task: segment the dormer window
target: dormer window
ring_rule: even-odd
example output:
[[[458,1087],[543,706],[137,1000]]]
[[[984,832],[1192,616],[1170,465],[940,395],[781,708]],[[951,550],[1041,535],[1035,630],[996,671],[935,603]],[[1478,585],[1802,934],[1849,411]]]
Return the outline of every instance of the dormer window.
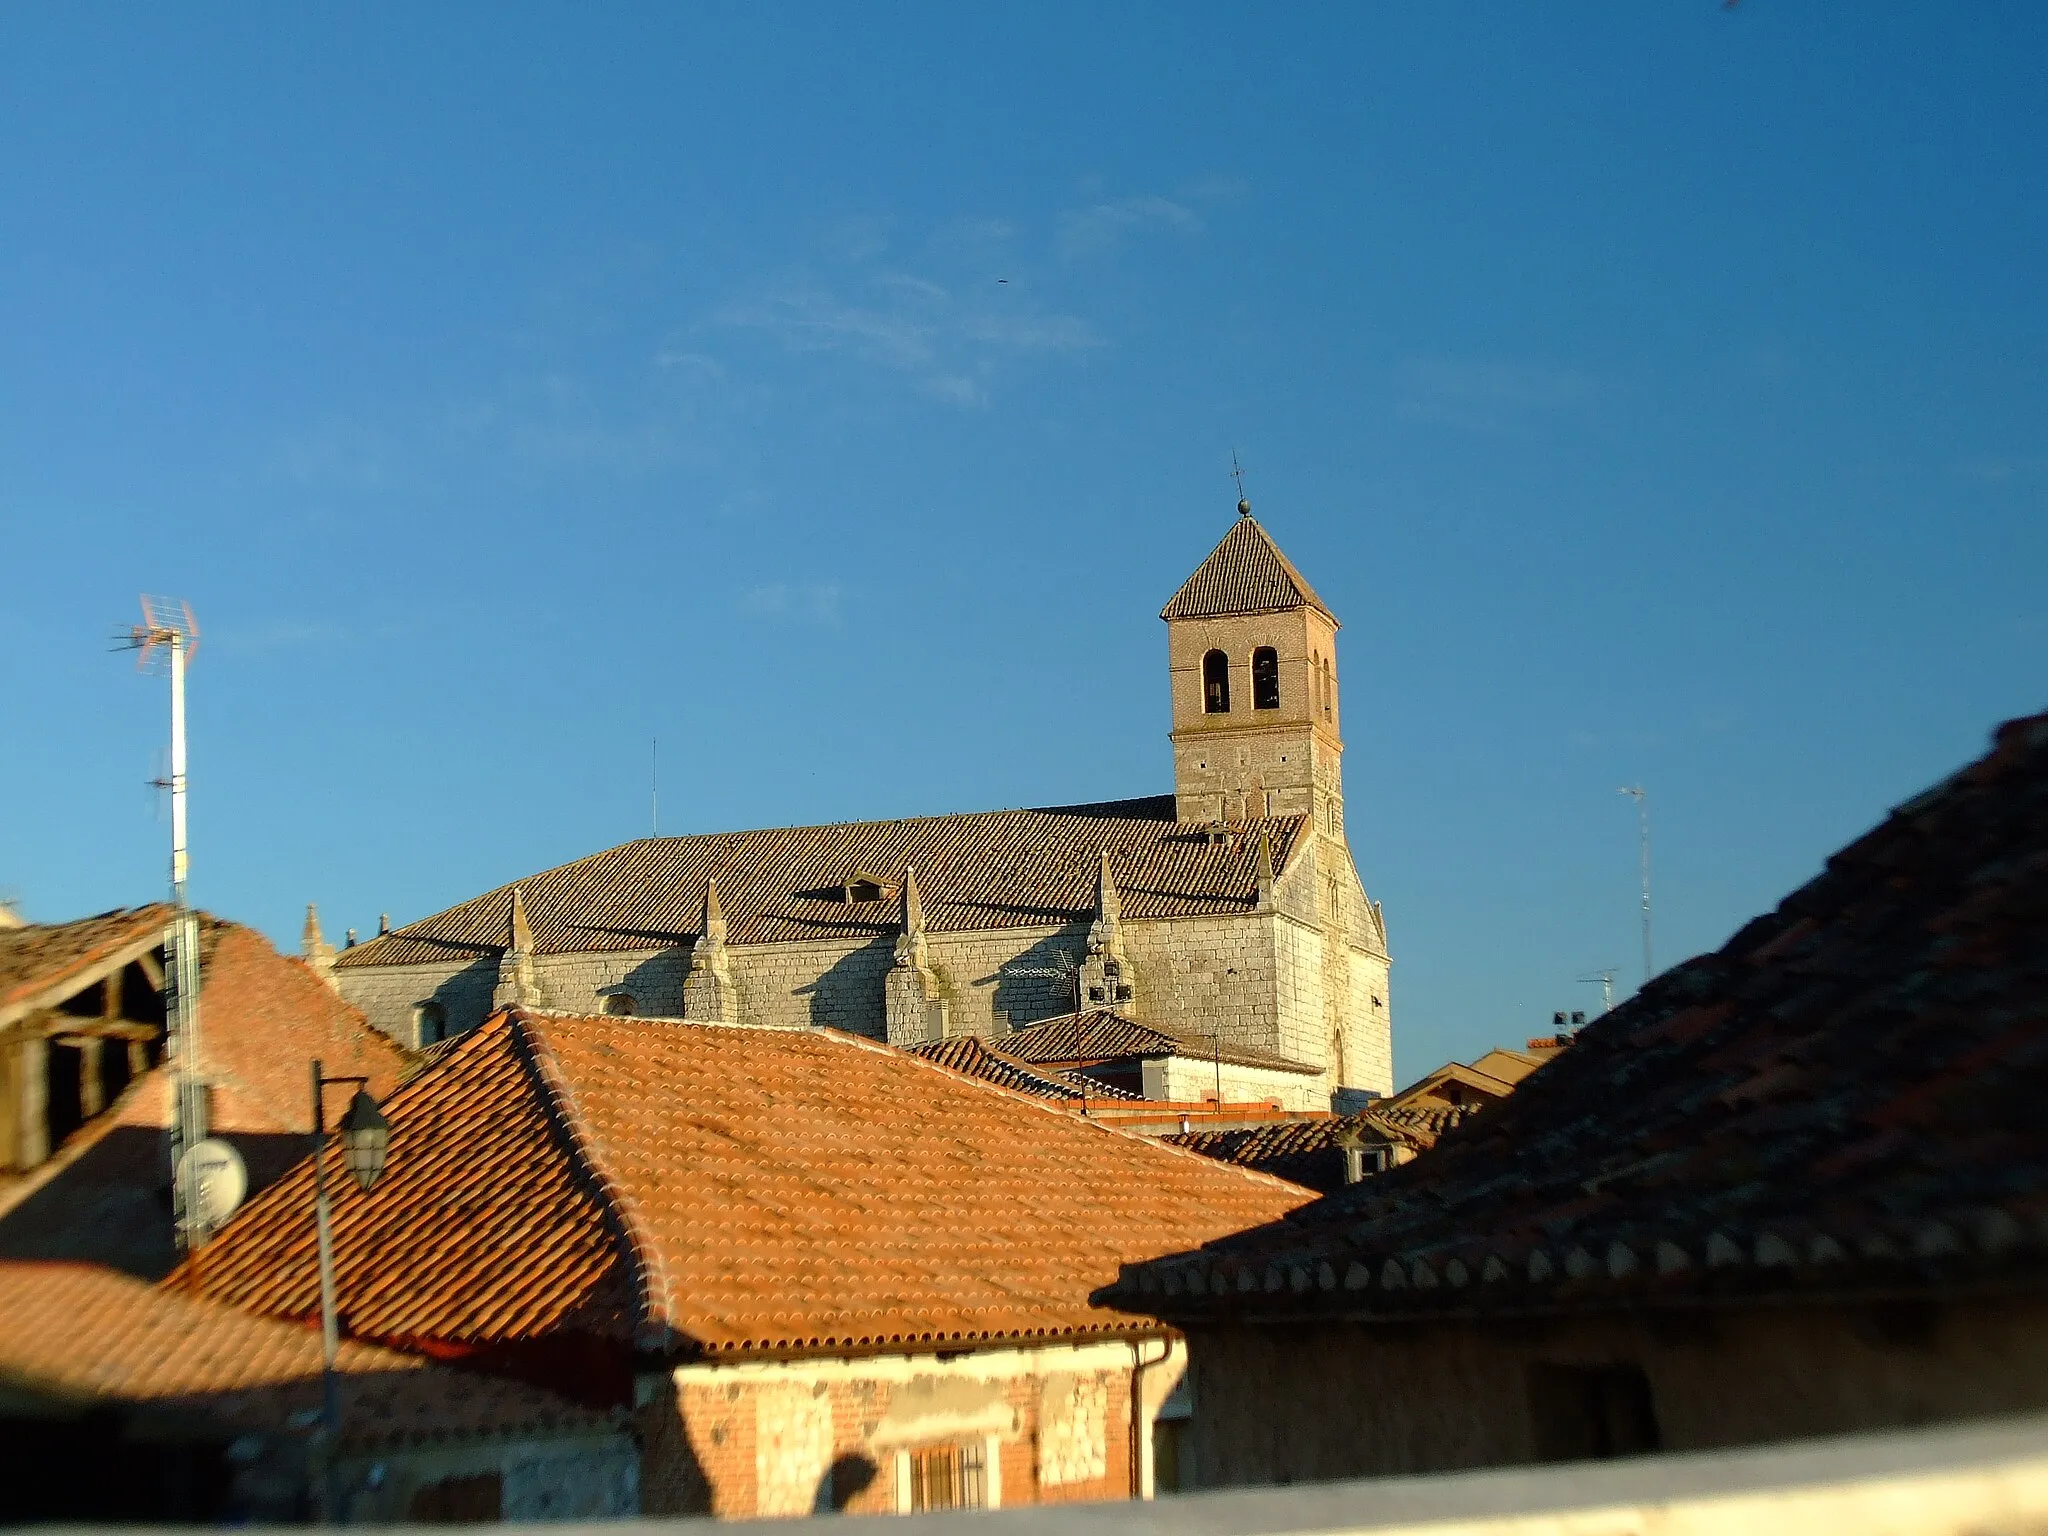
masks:
[[[849,905],[875,903],[890,899],[896,894],[897,887],[894,883],[865,872],[857,872],[845,881],[842,888],[844,901]]]

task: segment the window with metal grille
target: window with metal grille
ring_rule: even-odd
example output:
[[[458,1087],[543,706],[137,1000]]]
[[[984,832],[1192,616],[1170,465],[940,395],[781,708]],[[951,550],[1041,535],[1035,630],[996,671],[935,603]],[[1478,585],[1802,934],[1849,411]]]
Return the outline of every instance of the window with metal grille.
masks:
[[[986,1468],[984,1444],[978,1442],[922,1448],[909,1452],[911,1512],[960,1508],[986,1508]]]

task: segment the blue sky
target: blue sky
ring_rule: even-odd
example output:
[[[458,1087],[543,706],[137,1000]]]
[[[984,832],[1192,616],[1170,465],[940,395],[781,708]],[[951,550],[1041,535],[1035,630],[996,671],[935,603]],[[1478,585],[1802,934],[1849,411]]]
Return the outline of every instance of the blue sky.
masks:
[[[366,932],[648,830],[648,740],[660,737],[664,832],[1079,801],[1169,789],[1162,603],[1230,523],[1234,448],[1260,516],[1341,617],[1349,824],[1365,885],[1387,908],[1402,1077],[1595,1003],[1589,967],[1637,968],[1635,820],[1617,785],[1646,783],[1654,803],[1660,960],[1714,947],[1892,805],[1978,752],[1995,721],[2047,705],[2048,10],[2029,4],[1672,4],[1037,7],[14,7],[0,25],[0,885],[44,920],[155,897],[169,836],[147,788],[165,732],[165,690],[104,649],[143,589],[189,597],[205,632],[192,683],[195,897],[292,944],[305,901]]]

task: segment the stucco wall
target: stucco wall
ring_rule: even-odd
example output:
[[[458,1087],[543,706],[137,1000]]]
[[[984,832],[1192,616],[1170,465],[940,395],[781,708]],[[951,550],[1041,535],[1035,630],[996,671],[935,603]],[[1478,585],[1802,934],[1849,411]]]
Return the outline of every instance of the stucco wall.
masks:
[[[1250,1329],[1190,1328],[1192,1415],[1183,1439],[1184,1486],[1281,1483],[1527,1463],[1539,1460],[1532,1366],[1640,1366],[1663,1450],[1699,1450],[2048,1408],[2048,1304],[2035,1301],[1986,1301],[1945,1307],[1898,1304],[1615,1315],[1600,1318]]]
[[[643,1505],[648,1513],[711,1513],[731,1518],[801,1515],[836,1506],[855,1513],[894,1513],[905,1507],[908,1453],[923,1447],[970,1444],[983,1450],[992,1507],[1130,1497],[1132,1491],[1131,1418],[1132,1345],[1121,1343],[982,1351],[946,1358],[930,1355],[684,1366],[666,1377],[644,1377],[639,1391],[643,1454]],[[1150,1452],[1150,1419],[1179,1378],[1186,1359],[1181,1347],[1155,1338],[1139,1344],[1149,1361],[1141,1383],[1147,1419],[1139,1440],[1142,1461]]]

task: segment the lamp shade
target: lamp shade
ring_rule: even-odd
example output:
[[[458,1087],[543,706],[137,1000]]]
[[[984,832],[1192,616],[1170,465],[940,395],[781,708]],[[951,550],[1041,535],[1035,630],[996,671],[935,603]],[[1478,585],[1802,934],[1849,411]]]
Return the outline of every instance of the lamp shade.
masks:
[[[367,1091],[358,1089],[339,1127],[346,1166],[360,1188],[367,1193],[380,1176],[386,1161],[390,1127]]]

